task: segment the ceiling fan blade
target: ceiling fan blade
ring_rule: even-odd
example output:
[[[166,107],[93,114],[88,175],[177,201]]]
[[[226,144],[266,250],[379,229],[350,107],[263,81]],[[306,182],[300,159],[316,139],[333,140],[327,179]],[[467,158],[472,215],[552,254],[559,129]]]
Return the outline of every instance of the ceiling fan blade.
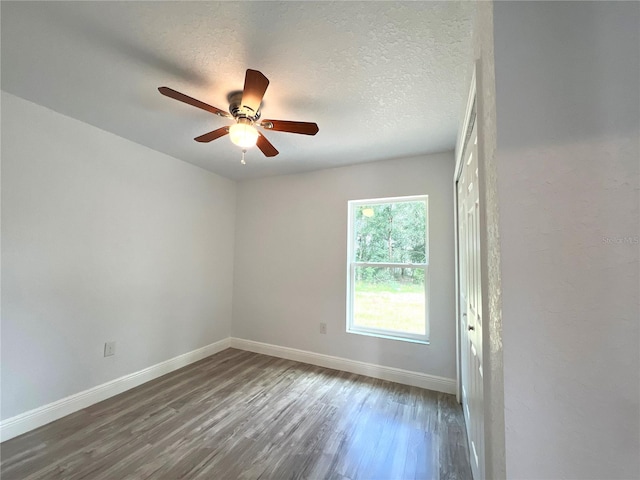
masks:
[[[293,133],[309,135],[315,135],[319,130],[317,123],[289,121],[273,120],[262,120],[259,125],[266,129],[277,131]]]
[[[232,117],[229,113],[216,107],[212,106],[193,98],[179,92],[168,87],[159,87],[158,89],[160,93],[168,97],[196,107],[217,115],[227,117]]]
[[[193,140],[204,143],[210,142],[225,135],[229,134],[229,127],[225,126],[197,137]]]
[[[255,114],[259,109],[264,95],[269,84],[269,80],[260,72],[256,70],[247,69],[245,79],[245,81],[242,98],[242,106],[250,110]]]
[[[264,155],[268,157],[274,157],[279,153],[277,149],[259,132],[259,136],[256,143],[257,147],[261,150]]]

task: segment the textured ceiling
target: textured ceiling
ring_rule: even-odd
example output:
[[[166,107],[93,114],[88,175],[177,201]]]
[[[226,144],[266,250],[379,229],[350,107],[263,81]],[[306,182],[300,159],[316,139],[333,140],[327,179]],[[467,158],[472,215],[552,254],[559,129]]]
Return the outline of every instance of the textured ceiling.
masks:
[[[470,37],[474,2],[15,2],[1,1],[1,86],[8,92],[235,180],[310,170],[453,149],[471,56]],[[318,122],[321,131],[314,137],[269,131],[265,134],[281,154],[267,159],[256,148],[247,152],[247,166],[240,165],[240,151],[226,137],[205,145],[195,142],[192,138],[225,125],[229,121],[160,95],[156,88],[165,85],[223,109],[228,110],[227,93],[242,88],[246,68],[261,70],[270,80],[262,109],[264,118]]]

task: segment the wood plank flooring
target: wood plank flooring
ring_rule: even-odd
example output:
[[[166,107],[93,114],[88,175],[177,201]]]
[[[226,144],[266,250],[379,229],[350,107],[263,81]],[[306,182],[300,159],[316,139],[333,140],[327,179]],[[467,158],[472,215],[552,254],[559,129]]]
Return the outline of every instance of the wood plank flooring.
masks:
[[[173,479],[351,479],[471,479],[463,415],[453,396],[244,351],[229,349],[4,443],[0,445],[0,479],[7,480],[63,479],[68,480]]]

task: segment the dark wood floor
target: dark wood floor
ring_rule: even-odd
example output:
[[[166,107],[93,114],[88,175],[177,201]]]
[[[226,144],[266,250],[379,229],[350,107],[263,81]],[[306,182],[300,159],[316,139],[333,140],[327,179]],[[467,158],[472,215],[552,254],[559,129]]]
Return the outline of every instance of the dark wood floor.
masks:
[[[229,349],[201,361],[4,443],[1,447],[1,479],[88,479],[92,480],[149,479],[367,479],[471,479],[462,412],[453,396],[243,351]]]

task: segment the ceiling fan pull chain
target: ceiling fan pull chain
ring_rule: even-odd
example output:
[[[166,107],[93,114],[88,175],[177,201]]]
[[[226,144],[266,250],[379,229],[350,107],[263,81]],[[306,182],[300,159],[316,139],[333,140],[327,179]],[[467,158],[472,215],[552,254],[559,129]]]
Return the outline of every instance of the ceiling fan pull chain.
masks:
[[[246,149],[243,149],[242,152],[241,164],[244,165],[246,165],[245,157]]]

